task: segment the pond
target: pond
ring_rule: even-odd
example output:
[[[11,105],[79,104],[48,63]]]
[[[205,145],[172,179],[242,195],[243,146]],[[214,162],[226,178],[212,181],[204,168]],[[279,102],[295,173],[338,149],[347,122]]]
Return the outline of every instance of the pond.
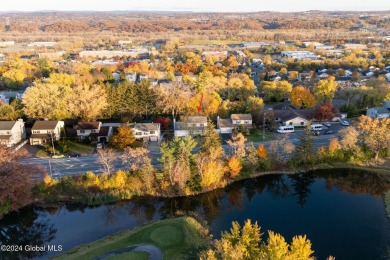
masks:
[[[153,220],[164,219],[175,215],[178,211],[185,212],[193,211],[204,217],[209,224],[211,232],[215,238],[220,238],[221,231],[230,229],[232,221],[236,220],[242,224],[247,218],[257,221],[261,227],[263,239],[267,239],[267,230],[272,230],[282,234],[289,243],[294,235],[305,234],[310,239],[317,259],[326,259],[330,254],[338,259],[390,259],[390,221],[387,217],[383,199],[384,193],[390,189],[390,175],[383,175],[354,170],[334,170],[330,171],[319,171],[293,175],[270,175],[242,181],[233,184],[228,187],[197,196],[170,199],[140,198],[129,201],[95,207],[88,207],[71,204],[65,205],[59,208],[43,209],[36,207],[27,207],[19,211],[8,215],[0,221],[0,242],[9,245],[42,245],[61,246],[64,251],[81,244],[88,243],[121,230],[138,226]],[[41,259],[61,253],[57,251],[47,251],[47,246],[45,252],[18,252],[14,254],[3,252],[1,259],[14,259],[18,256]]]

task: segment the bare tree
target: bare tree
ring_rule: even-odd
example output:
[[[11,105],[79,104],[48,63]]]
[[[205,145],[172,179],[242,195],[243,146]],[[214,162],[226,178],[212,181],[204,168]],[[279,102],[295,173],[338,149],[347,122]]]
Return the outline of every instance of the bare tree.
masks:
[[[234,156],[243,157],[246,155],[245,147],[245,143],[247,139],[244,137],[242,133],[239,133],[235,135],[229,140],[225,142],[231,147],[232,151],[232,153]]]
[[[113,162],[115,159],[115,153],[113,149],[108,148],[106,149],[99,149],[98,152],[98,156],[97,163],[101,164],[102,166],[102,170],[104,174],[110,175],[113,168]]]
[[[148,156],[149,151],[147,149],[143,148],[134,148],[126,147],[128,148],[124,148],[124,152],[120,157],[122,161],[126,166],[128,168],[132,171],[138,170],[144,163],[146,159]]]

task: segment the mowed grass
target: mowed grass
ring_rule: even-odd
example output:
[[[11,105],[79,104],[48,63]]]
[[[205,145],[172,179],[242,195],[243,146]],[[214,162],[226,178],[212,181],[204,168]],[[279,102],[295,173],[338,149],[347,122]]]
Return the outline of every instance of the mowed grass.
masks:
[[[81,154],[82,155],[90,154],[92,153],[94,149],[94,145],[81,143],[76,142],[72,141],[68,141],[67,144],[68,148],[70,152],[76,152]]]
[[[90,244],[80,246],[72,249],[52,259],[91,259],[115,250],[128,247],[132,245],[143,244],[151,244],[158,247],[162,251],[164,259],[184,259],[198,250],[205,248],[208,244],[205,230],[200,223],[191,217],[181,217],[173,219],[163,220],[135,229],[123,231],[94,242]],[[129,258],[139,256],[134,252],[122,254],[110,259],[142,259],[143,255],[139,255],[141,258]]]
[[[269,141],[274,139],[274,136],[272,132],[269,132],[265,131],[264,139],[263,140],[263,136],[262,132],[259,132],[247,135],[244,135],[247,140],[247,142],[258,142]]]
[[[117,255],[110,257],[109,260],[148,260],[149,258],[148,254],[146,252],[142,252],[134,251],[135,252],[130,252]]]

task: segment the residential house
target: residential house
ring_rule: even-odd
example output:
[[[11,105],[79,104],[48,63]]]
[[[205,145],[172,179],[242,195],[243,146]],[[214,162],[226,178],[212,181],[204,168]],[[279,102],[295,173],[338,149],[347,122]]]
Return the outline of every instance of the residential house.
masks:
[[[390,100],[383,105],[383,107],[376,107],[367,109],[366,115],[371,117],[374,118],[390,118]]]
[[[174,129],[174,136],[184,137],[185,136],[190,135],[194,136],[195,135],[203,135],[207,127],[207,117],[203,116],[189,116],[187,117],[183,117],[183,120],[181,121],[176,122],[176,120],[173,121]]]
[[[26,138],[26,133],[24,124],[23,119],[20,119],[16,121],[0,121],[0,144],[2,145],[6,145],[7,147],[11,147],[20,142],[21,140]]]
[[[133,135],[134,135],[136,139],[140,139],[148,141],[159,141],[161,136],[160,125],[159,123],[134,123],[129,125],[133,130]]]
[[[52,141],[56,141],[60,140],[61,134],[61,129],[64,128],[64,122],[62,121],[49,121],[45,120],[43,121],[36,121],[33,126],[31,131],[32,133],[30,137],[30,144],[33,145],[41,145],[52,142]]]
[[[97,121],[98,122],[78,122],[78,125],[74,127],[76,129],[79,140],[83,140],[88,139],[91,141],[104,142],[108,142],[110,137],[112,134],[112,127],[108,126],[102,126],[102,123]]]
[[[316,108],[304,109],[299,109],[291,105],[277,105],[272,109],[267,111],[267,116],[271,116],[272,113],[275,121],[281,125],[288,126],[286,125],[300,126],[304,127],[308,124],[310,120],[315,120],[314,113]],[[345,118],[346,118],[346,114],[341,114],[336,106],[335,116],[331,121],[340,121]]]
[[[218,131],[222,134],[227,133],[232,133],[234,129],[238,129],[243,128],[248,129],[252,128],[252,118],[251,114],[232,114],[230,119],[221,119],[218,115],[217,120],[217,127]]]

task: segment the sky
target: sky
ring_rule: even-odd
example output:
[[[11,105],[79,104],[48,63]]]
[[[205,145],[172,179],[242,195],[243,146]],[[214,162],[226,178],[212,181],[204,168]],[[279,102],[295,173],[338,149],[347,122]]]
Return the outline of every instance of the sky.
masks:
[[[245,12],[268,11],[274,11],[289,12],[313,10],[340,11],[377,11],[390,10],[390,0],[373,0],[369,1],[365,0],[290,0],[215,0],[0,0],[0,11],[42,11],[47,10],[70,11],[118,11],[122,10],[135,11],[183,11],[206,12]]]

